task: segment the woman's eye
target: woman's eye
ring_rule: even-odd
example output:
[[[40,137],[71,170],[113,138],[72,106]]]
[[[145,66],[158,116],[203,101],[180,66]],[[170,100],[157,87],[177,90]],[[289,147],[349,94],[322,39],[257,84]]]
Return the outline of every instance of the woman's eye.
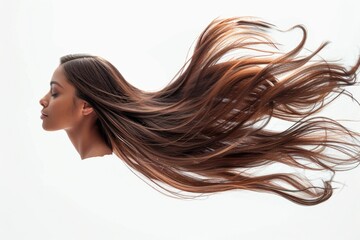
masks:
[[[51,93],[52,98],[53,97],[55,97],[59,94],[57,93]]]

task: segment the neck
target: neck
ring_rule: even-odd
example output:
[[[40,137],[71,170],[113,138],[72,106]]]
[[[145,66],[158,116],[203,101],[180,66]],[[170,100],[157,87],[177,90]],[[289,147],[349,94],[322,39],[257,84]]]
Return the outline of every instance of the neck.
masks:
[[[106,144],[99,131],[95,124],[88,124],[84,123],[80,125],[82,126],[75,129],[66,129],[67,134],[72,143],[79,154],[82,160],[87,158],[107,155],[112,153],[111,148]]]

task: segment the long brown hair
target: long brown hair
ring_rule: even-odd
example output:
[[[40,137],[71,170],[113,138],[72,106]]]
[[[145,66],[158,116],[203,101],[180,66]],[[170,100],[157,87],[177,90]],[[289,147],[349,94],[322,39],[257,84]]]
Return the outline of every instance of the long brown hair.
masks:
[[[193,193],[207,194],[236,189],[263,191],[277,194],[299,204],[312,205],[325,201],[332,195],[333,189],[331,184],[336,171],[347,170],[357,166],[360,161],[359,133],[350,130],[335,120],[314,115],[340,95],[352,96],[344,87],[356,84],[356,74],[360,65],[360,58],[354,66],[348,69],[337,63],[315,58],[327,43],[322,44],[318,49],[306,55],[301,56],[307,37],[307,31],[301,24],[294,27],[303,31],[303,38],[295,48],[285,53],[278,50],[279,44],[271,40],[269,31],[276,30],[275,26],[257,19],[239,18],[215,19],[199,37],[192,56],[171,82],[162,90],[148,93],[129,84],[112,64],[100,57],[83,54],[68,55],[61,58],[61,63],[68,79],[77,88],[77,95],[91,104],[97,113],[98,119],[97,123],[106,143],[112,148],[114,153],[131,167],[172,196],[186,197]],[[259,175],[251,171],[258,167],[271,166],[275,163],[287,165],[294,169],[329,172],[333,175],[318,186],[304,174],[292,172],[278,172]],[[289,128],[277,131],[266,128],[272,119],[280,119],[292,123]]]

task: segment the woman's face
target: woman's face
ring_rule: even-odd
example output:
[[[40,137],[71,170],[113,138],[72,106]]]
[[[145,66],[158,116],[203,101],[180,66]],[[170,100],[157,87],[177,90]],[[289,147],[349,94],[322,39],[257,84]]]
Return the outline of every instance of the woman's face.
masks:
[[[78,98],[75,94],[76,91],[74,86],[67,80],[64,74],[61,64],[54,72],[50,84],[50,89],[48,93],[40,100],[40,103],[43,107],[41,117],[43,121],[42,125],[43,129],[49,131],[58,130],[62,129],[69,130],[79,125],[81,121],[82,117],[82,110],[84,101]]]

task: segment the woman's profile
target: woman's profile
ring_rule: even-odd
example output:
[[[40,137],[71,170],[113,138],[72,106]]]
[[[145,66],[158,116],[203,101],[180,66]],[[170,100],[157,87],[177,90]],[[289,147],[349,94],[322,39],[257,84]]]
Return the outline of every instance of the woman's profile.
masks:
[[[302,56],[307,36],[305,28],[300,25],[294,26],[303,32],[303,38],[295,48],[284,53],[278,49],[279,43],[272,41],[268,31],[277,29],[273,25],[259,20],[246,18],[215,19],[202,33],[197,42],[192,56],[171,82],[164,88],[155,92],[147,92],[130,85],[112,64],[101,57],[84,54],[65,55],[51,78],[50,91],[39,101],[42,106],[42,125],[45,130],[65,130],[82,159],[114,153],[130,167],[144,175],[155,184],[177,196],[186,196],[170,189],[174,188],[185,192],[206,194],[237,189],[260,191],[277,194],[293,202],[304,205],[314,205],[327,200],[333,193],[332,180],[323,180],[320,186],[316,185],[305,174],[280,172],[262,175],[251,173],[255,167],[270,166],[275,163],[309,171],[326,171],[331,173],[356,167],[360,161],[359,133],[352,131],[333,119],[315,115],[341,94],[353,97],[344,87],[357,84],[357,72],[360,66],[360,59],[349,69],[337,63],[316,58],[326,43],[313,52]],[[281,131],[267,128],[271,119],[280,119],[291,123],[290,127]]]

